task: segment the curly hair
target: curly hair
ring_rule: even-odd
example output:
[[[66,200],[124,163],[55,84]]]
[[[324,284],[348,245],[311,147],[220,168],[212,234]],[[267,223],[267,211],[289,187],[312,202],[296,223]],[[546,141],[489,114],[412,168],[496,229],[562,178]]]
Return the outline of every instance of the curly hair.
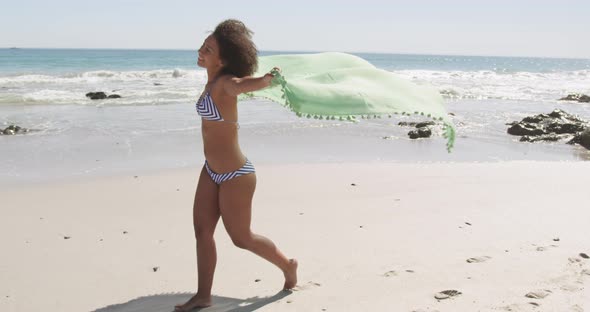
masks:
[[[239,77],[251,76],[258,69],[257,49],[252,39],[253,32],[249,29],[240,21],[233,19],[229,19],[220,23],[215,29],[212,35],[217,41],[219,48],[219,54],[224,66],[220,73],[225,74],[230,74]]]

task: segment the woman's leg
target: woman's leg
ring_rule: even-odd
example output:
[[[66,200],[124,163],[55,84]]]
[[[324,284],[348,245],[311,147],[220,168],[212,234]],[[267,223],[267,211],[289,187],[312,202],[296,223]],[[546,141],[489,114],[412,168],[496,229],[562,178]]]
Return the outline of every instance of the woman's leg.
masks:
[[[296,272],[297,268],[297,264],[296,260],[285,257],[272,241],[265,237],[254,233],[250,230],[251,220],[251,210],[252,200],[256,185],[256,176],[253,172],[221,183],[219,187],[219,207],[224,225],[229,235],[233,242],[237,247],[246,249],[258,255],[274,264],[282,270],[285,276],[285,280],[284,289],[291,289],[296,285],[297,279]]]
[[[216,263],[217,258],[214,237],[214,232],[220,216],[220,212],[218,204],[218,186],[212,180],[203,166],[200,176],[195,196],[193,211],[193,222],[196,241],[198,279],[198,290],[196,295],[183,305],[176,306],[176,310],[181,311],[188,311],[197,307],[205,307],[211,305],[211,291]]]

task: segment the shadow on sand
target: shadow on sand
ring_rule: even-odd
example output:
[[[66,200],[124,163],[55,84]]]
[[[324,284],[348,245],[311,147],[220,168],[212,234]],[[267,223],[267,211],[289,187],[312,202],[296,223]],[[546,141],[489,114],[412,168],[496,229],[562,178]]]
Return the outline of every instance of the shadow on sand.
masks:
[[[189,300],[194,295],[190,293],[173,293],[171,294],[163,294],[140,297],[125,303],[107,306],[93,311],[94,312],[173,312],[175,305],[183,303]],[[195,309],[191,311],[216,312],[247,312],[254,311],[266,305],[279,300],[291,294],[291,291],[281,291],[272,296],[263,298],[255,297],[244,299],[240,299],[217,296],[212,297],[213,306],[201,309]]]

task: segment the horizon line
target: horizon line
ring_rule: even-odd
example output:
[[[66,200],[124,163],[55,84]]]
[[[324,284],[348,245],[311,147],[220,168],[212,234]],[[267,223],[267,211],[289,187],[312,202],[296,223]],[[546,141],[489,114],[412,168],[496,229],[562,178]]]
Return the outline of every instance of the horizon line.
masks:
[[[286,50],[264,49],[257,52],[277,52],[300,53],[312,53],[335,52],[339,52],[353,54],[372,54],[395,55],[408,55],[431,56],[442,56],[465,57],[488,57],[511,58],[530,58],[553,59],[590,60],[590,56],[586,58],[582,57],[550,56],[536,56],[514,55],[490,55],[468,54],[438,54],[430,53],[391,52],[357,51],[340,51],[332,50],[328,51],[308,50]],[[195,51],[198,49],[178,48],[78,48],[46,47],[24,47],[10,46],[8,47],[0,47],[0,50],[102,50],[135,51]]]

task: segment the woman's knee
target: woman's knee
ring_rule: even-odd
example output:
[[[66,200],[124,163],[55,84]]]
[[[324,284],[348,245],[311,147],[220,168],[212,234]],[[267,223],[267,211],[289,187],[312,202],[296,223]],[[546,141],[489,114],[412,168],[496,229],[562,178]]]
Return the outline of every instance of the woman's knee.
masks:
[[[194,225],[195,238],[198,240],[208,240],[213,239],[215,228],[213,227],[205,227],[197,225]]]
[[[231,238],[232,241],[235,246],[242,249],[251,249],[253,238],[252,234],[250,233],[251,234],[237,235],[232,235]]]

